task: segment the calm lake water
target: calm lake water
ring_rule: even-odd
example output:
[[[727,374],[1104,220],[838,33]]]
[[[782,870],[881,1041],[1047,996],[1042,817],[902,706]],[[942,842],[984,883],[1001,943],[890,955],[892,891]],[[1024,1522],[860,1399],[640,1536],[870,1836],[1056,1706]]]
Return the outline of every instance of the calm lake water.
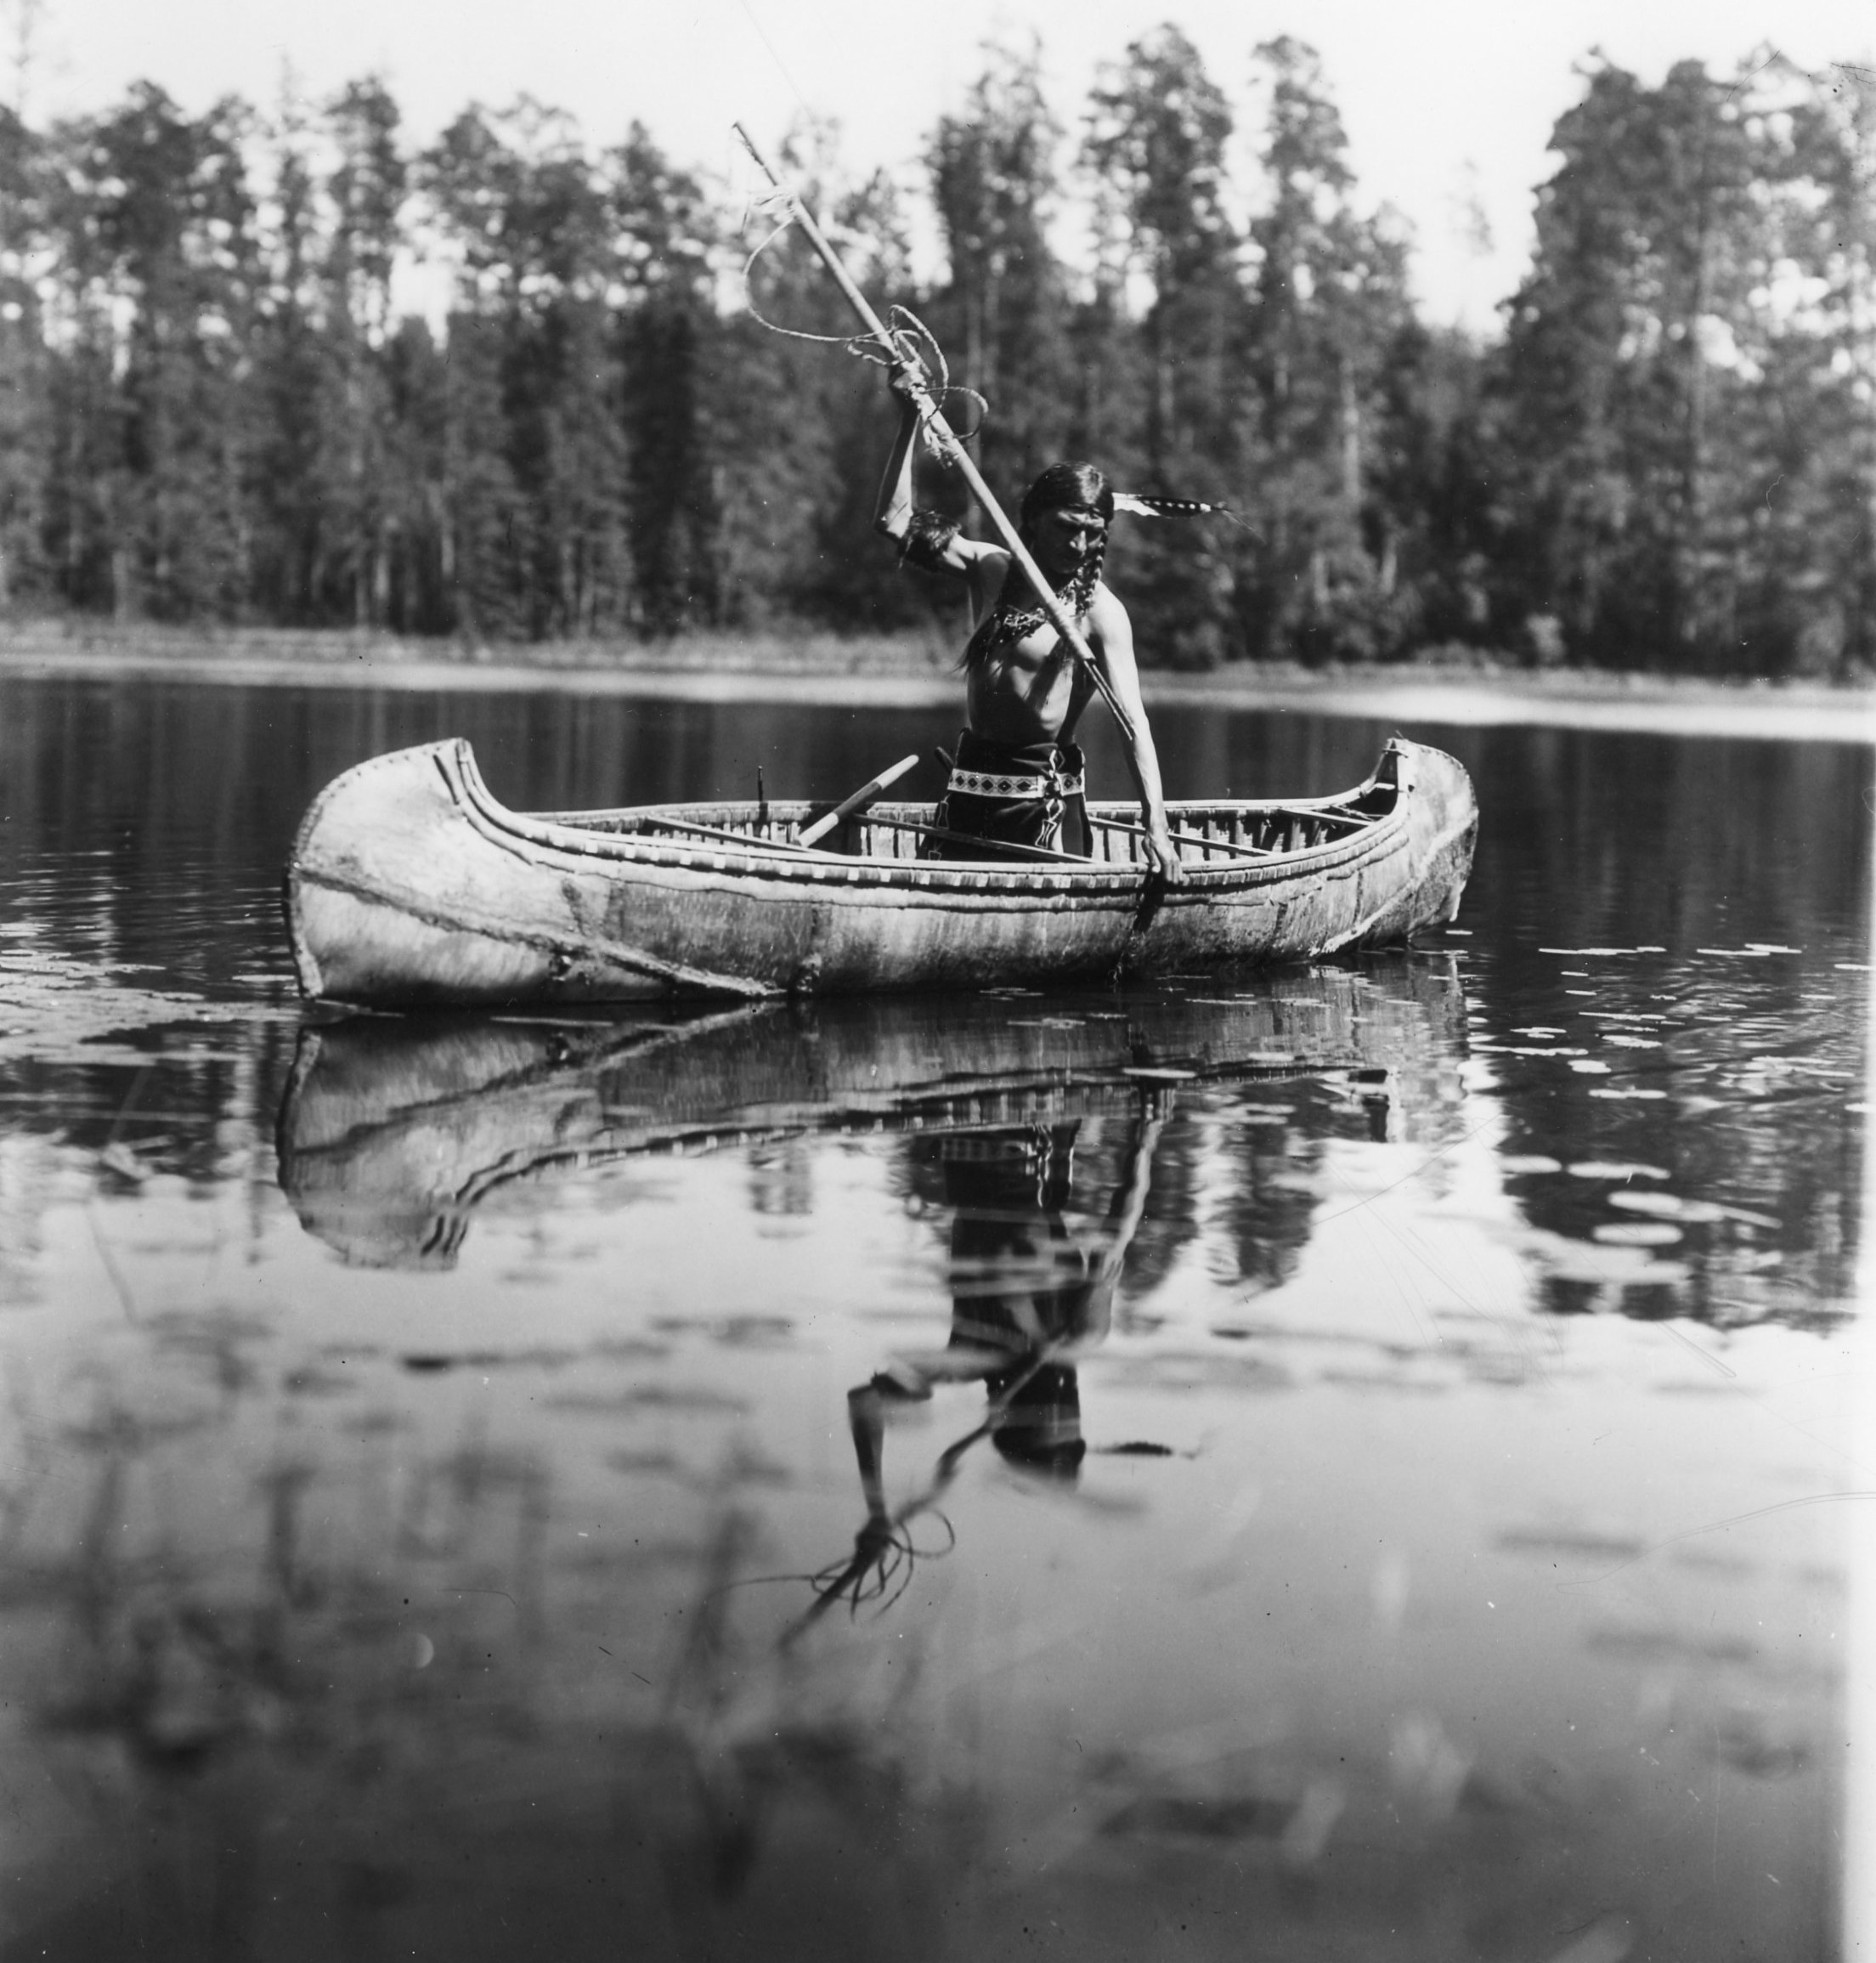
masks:
[[[339,769],[398,744],[466,734],[496,795],[524,809],[733,795],[833,795],[953,729],[943,716],[535,697],[9,680],[0,682],[0,1658],[9,1958],[1370,1958],[1548,1963],[1834,1955],[1844,1771],[1845,1491],[1863,1487],[1843,1404],[1862,1184],[1871,752],[1860,745],[1412,727],[1472,769],[1483,813],[1478,867],[1457,926],[1409,954],[1130,991],[636,1014],[621,1021],[349,1018],[297,1003],[277,909],[280,868],[302,809]],[[1317,794],[1365,775],[1388,729],[1353,720],[1168,709],[1155,719],[1175,794]],[[1098,785],[1124,783],[1112,743],[1093,743]]]

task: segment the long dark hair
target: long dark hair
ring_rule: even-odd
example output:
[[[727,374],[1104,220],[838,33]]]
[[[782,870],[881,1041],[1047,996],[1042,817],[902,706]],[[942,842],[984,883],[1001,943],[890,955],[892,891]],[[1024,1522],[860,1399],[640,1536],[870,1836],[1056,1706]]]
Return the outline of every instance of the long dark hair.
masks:
[[[1088,463],[1059,462],[1043,470],[1026,491],[1020,509],[1019,531],[1026,545],[1032,545],[1034,523],[1046,512],[1061,509],[1093,511],[1110,528],[1115,513],[1114,489],[1100,469]],[[1101,576],[1107,546],[1107,533],[1105,528],[1101,537],[1088,552],[1072,587],[1074,610],[1078,614],[1086,610]]]
[[[1023,496],[1019,510],[1019,535],[1026,545],[1033,547],[1035,523],[1048,512],[1064,509],[1092,511],[1104,522],[1103,534],[1088,552],[1072,581],[1059,597],[1077,618],[1087,611],[1100,579],[1106,551],[1107,532],[1114,514],[1114,491],[1105,474],[1091,464],[1063,462],[1050,466],[1036,478]],[[1013,569],[1005,575],[1004,590],[968,642],[959,665],[968,671],[981,665],[996,649],[1039,627],[1046,617],[1038,606],[1007,597],[1012,587],[1025,586]]]

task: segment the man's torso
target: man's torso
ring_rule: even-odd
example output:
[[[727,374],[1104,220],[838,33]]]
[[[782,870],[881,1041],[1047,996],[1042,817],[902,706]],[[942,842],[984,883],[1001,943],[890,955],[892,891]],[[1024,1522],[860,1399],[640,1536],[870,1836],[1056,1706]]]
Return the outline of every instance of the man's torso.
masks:
[[[972,667],[967,686],[967,717],[970,729],[992,741],[1013,744],[1067,740],[1093,691],[1093,683],[1054,625],[1046,621],[1016,639],[995,647]],[[980,627],[1000,598],[1031,599],[1025,576],[1012,568],[1009,554],[988,555],[972,570],[971,593],[974,627]],[[1091,647],[1099,653],[1099,620],[1093,610],[1076,622]]]

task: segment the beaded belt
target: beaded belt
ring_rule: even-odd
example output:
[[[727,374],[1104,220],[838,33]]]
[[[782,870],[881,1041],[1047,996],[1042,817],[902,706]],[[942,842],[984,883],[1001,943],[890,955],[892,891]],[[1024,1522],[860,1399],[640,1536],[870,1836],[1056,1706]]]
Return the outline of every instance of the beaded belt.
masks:
[[[987,799],[1017,800],[1048,800],[1082,795],[1084,780],[1079,772],[1069,775],[1053,770],[1048,774],[1017,775],[986,773],[953,767],[947,783],[947,790]]]

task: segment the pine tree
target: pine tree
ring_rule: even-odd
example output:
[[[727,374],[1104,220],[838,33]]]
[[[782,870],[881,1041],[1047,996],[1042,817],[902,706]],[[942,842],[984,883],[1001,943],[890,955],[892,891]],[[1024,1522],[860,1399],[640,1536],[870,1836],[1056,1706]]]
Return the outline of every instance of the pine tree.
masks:
[[[851,357],[856,322],[797,227],[777,231],[774,214],[759,212],[732,261],[737,286],[749,252],[746,298],[714,339],[709,412],[713,477],[720,512],[725,613],[731,619],[811,619],[846,631],[898,626],[924,618],[932,598],[918,580],[897,577],[891,553],[872,530],[877,488],[896,412],[888,401],[882,368]],[[906,233],[895,188],[882,173],[853,184],[840,161],[838,129],[829,122],[810,122],[793,129],[781,148],[780,166],[841,251],[850,271],[880,310],[920,297],[911,291]]]
[[[118,110],[57,131],[59,305],[71,351],[55,409],[59,462],[48,528],[72,599],[107,602],[118,614],[170,619],[237,614],[250,586],[251,540],[243,494],[253,438],[243,380],[263,278],[246,159],[251,113],[230,99],[190,120],[158,88],[142,83]]]
[[[0,609],[42,590],[47,573],[42,552],[53,430],[49,410],[52,362],[44,342],[45,321],[31,269],[49,243],[42,144],[10,110],[0,109]]]
[[[930,303],[930,320],[946,347],[957,377],[986,399],[979,463],[992,485],[1015,493],[1043,467],[1063,455],[1072,410],[1067,280],[1048,238],[1061,131],[1043,94],[1038,46],[1020,52],[992,45],[961,116],[942,117],[927,145],[925,160],[947,263],[946,281]]]
[[[247,501],[256,535],[250,597],[263,617],[277,622],[324,624],[332,617],[326,574],[327,492],[321,467],[328,427],[337,410],[319,274],[326,245],[308,121],[302,104],[291,95],[282,103],[271,132],[274,221],[265,246],[270,263],[256,325],[250,388],[257,427]]]
[[[1185,35],[1168,25],[1131,44],[1121,63],[1103,71],[1093,94],[1082,159],[1097,187],[1104,270],[1100,307],[1122,313],[1130,278],[1141,280],[1150,296],[1141,324],[1143,399],[1133,405],[1146,490],[1203,500],[1225,498],[1235,477],[1235,446],[1231,403],[1242,308],[1235,266],[1240,242],[1225,210],[1225,150],[1234,124],[1228,104]],[[1186,667],[1210,667],[1234,651],[1229,632],[1232,598],[1229,552],[1215,530],[1161,523],[1137,535],[1118,561],[1138,619],[1144,658]]]
[[[623,250],[619,274],[624,297],[615,333],[622,370],[623,418],[630,457],[627,502],[631,529],[635,618],[643,630],[659,636],[720,619],[722,610],[720,515],[710,446],[706,385],[720,323],[713,304],[714,220],[696,178],[673,167],[640,124],[607,160],[610,218]]]
[[[385,370],[385,344],[392,326],[391,280],[401,237],[400,219],[410,187],[409,163],[398,148],[399,111],[382,82],[370,79],[352,83],[327,105],[325,120],[336,159],[325,185],[332,215],[331,238],[323,268],[323,322],[331,358],[327,520],[336,547],[345,612],[355,625],[383,625],[390,614],[395,559],[411,518],[393,504],[391,393]]]
[[[1513,301],[1500,379],[1513,508],[1506,572],[1512,602],[1555,620],[1578,659],[1682,668],[1834,670],[1855,657],[1867,619],[1868,502],[1857,461],[1869,422],[1857,399],[1856,239],[1869,237],[1868,164],[1858,183],[1853,113],[1834,121],[1812,79],[1764,54],[1727,84],[1684,62],[1654,91],[1605,63],[1587,71],[1585,99],[1560,121],[1552,142],[1564,162],[1540,195],[1538,252],[1532,274]]]
[[[1777,186],[1779,266],[1805,280],[1811,304],[1765,339],[1766,451],[1776,467],[1753,506],[1752,523],[1777,536],[1778,571],[1767,568],[1746,625],[1750,642],[1764,649],[1789,648],[1789,665],[1801,673],[1839,676],[1876,670],[1876,72],[1845,65],[1817,76],[1776,62],[1755,76],[1762,99],[1750,105],[1788,136],[1788,166]]]
[[[1390,374],[1399,382],[1413,318],[1406,289],[1404,237],[1387,213],[1364,217],[1356,208],[1345,133],[1314,50],[1286,37],[1259,47],[1256,58],[1268,77],[1269,110],[1262,150],[1262,210],[1250,229],[1256,252],[1248,363],[1256,380],[1252,427],[1245,432],[1251,504],[1264,540],[1245,583],[1246,634],[1252,646],[1275,655],[1378,655],[1396,652],[1415,624],[1410,596],[1399,586],[1399,510],[1378,495]]]
[[[475,637],[589,633],[626,617],[636,571],[628,517],[634,495],[620,400],[622,383],[608,303],[630,264],[621,247],[612,184],[590,161],[566,117],[524,99],[505,113],[471,110],[455,121],[423,161],[426,189],[461,264],[457,304],[449,320],[443,477],[451,532],[445,555],[461,629]]]
[[[814,397],[827,432],[817,455],[822,478],[808,570],[784,589],[792,608],[844,632],[888,631],[920,623],[956,607],[954,585],[901,573],[893,552],[873,529],[879,478],[897,411],[886,395],[884,370],[870,361],[836,357],[817,361]],[[850,271],[882,304],[912,303],[929,325],[932,305],[913,287],[909,250],[896,188],[883,173],[839,195],[832,210]],[[831,298],[827,275],[817,269],[815,276],[826,301]]]

